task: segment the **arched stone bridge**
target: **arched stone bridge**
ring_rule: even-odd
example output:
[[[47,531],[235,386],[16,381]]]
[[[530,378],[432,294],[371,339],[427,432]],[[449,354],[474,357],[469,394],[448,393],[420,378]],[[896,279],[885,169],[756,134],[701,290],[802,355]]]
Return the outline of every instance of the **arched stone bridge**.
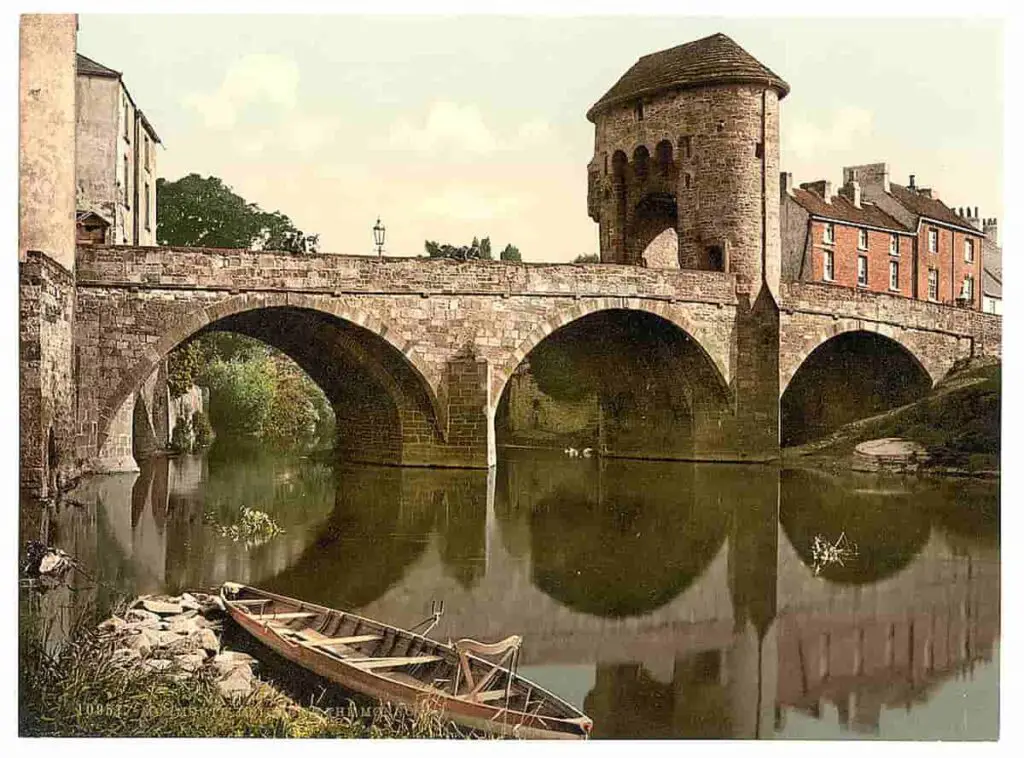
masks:
[[[959,359],[982,353],[998,353],[1001,330],[997,317],[882,295],[797,283],[782,284],[777,305],[766,287],[753,304],[731,273],[610,265],[532,264],[289,254],[186,248],[81,247],[78,252],[73,286],[73,418],[70,427],[77,470],[116,470],[130,465],[132,417],[136,394],[172,349],[205,330],[231,330],[259,338],[288,354],[324,389],[347,433],[339,444],[350,459],[400,464],[485,467],[495,458],[494,416],[507,380],[531,350],[552,333],[604,314],[642,313],[641,331],[670,326],[678,336],[677,353],[654,379],[677,386],[694,419],[694,442],[689,457],[712,460],[765,460],[778,454],[778,400],[810,357],[841,334],[870,334],[925,373],[929,387]],[[45,256],[31,254],[22,271],[22,310],[68,307],[59,296],[61,271]],[[622,375],[623,385],[639,381],[639,376]]]

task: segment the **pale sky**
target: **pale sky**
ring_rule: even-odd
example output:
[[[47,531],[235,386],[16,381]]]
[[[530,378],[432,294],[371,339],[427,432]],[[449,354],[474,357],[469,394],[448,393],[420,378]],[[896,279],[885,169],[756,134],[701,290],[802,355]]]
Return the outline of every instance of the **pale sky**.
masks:
[[[593,128],[584,113],[642,55],[722,31],[791,84],[781,107],[782,165],[799,183],[827,177],[838,187],[842,165],[888,161],[892,179],[904,185],[910,172],[952,206],[978,206],[982,216],[1002,217],[1003,39],[1000,21],[957,19],[767,19],[663,17],[569,18],[541,17],[177,16],[80,15],[79,51],[123,73],[128,87],[166,145],[158,154],[158,174],[173,180],[190,172],[219,176],[245,199],[288,214],[302,231],[321,234],[321,251],[351,254],[372,253],[372,228],[378,214],[388,229],[386,254],[420,255],[425,238],[465,245],[475,236],[490,237],[496,252],[512,241],[529,261],[563,261],[597,250],[597,226],[586,214],[586,166],[593,152]]]

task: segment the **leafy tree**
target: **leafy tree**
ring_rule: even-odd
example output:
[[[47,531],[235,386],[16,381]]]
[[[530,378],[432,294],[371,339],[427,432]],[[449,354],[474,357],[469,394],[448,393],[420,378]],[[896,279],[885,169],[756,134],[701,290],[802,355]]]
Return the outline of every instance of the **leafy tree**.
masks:
[[[187,392],[196,382],[206,363],[202,342],[198,340],[193,340],[171,352],[168,358],[168,367],[167,384],[171,398],[177,398]]]
[[[268,369],[266,358],[242,362],[217,360],[207,366],[201,381],[210,388],[210,421],[215,430],[228,436],[262,436],[274,396],[275,388],[272,373]]]
[[[205,178],[193,173],[172,182],[161,178],[157,180],[157,242],[162,245],[219,247],[261,250],[277,250],[296,253],[309,253],[318,251],[319,235],[307,235],[296,227],[287,216],[279,212],[267,212],[234,193],[221,179],[212,176]]]
[[[581,263],[600,263],[600,256],[597,254],[581,254],[576,257],[572,262],[577,264]]]
[[[191,421],[195,447],[200,448],[207,447],[212,443],[213,437],[213,430],[209,420],[206,415],[200,409],[193,413]]]
[[[176,422],[171,435],[170,447],[174,452],[181,453],[188,453],[192,452],[193,446],[193,432],[191,423],[188,417],[184,416],[179,416]]]
[[[448,244],[440,244],[434,241],[428,240],[424,242],[426,254],[432,258],[447,258],[460,261],[475,260],[491,260],[491,247],[489,237],[481,241],[475,236],[469,246],[455,246]]]
[[[522,260],[520,252],[518,248],[512,244],[508,244],[500,254],[500,259],[503,261],[521,262]]]

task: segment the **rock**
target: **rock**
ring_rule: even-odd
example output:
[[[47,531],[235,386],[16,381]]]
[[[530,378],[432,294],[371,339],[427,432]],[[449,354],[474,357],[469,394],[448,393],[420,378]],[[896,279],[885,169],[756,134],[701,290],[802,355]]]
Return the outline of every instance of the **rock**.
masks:
[[[195,618],[182,616],[171,617],[168,622],[168,630],[173,633],[180,634],[190,634],[199,631],[200,628]]]
[[[190,634],[188,639],[196,639],[201,647],[212,654],[216,654],[220,648],[220,642],[217,635],[210,629],[204,628]]]
[[[179,668],[186,672],[193,672],[200,668],[204,663],[207,657],[202,653],[190,653],[188,654],[178,655],[173,658]]]
[[[180,603],[170,602],[152,599],[142,600],[142,607],[149,612],[163,616],[180,614],[182,611],[182,607]]]
[[[148,657],[159,643],[156,633],[148,629],[139,629],[133,634],[128,635],[124,638],[123,647],[134,650],[142,657]]]
[[[256,663],[256,659],[247,654],[233,651],[225,651],[213,657],[212,662],[214,666],[221,675],[226,675],[239,668],[246,668],[251,676],[251,666]]]
[[[107,619],[98,625],[98,630],[104,634],[115,634],[126,630],[128,625],[123,619],[114,616]]]
[[[155,628],[160,624],[160,616],[140,608],[134,608],[125,613],[125,621],[131,625],[136,627]]]
[[[184,593],[181,597],[181,604],[183,608],[194,611],[199,611],[201,607],[200,601],[196,597],[189,593]]]
[[[247,697],[252,691],[251,671],[246,668],[239,668],[234,670],[219,680],[218,679],[217,686],[220,693],[225,699],[233,700]]]
[[[167,635],[170,639],[165,638],[161,646],[162,650],[169,654],[174,655],[193,653],[197,652],[202,649],[202,645],[198,638],[194,635],[180,635],[173,632],[161,632],[162,635]]]
[[[149,659],[142,662],[143,668],[151,671],[158,672],[166,671],[174,665],[173,661],[166,659]]]
[[[192,675],[191,673],[184,671],[180,671],[170,675],[170,678],[175,681],[185,681],[191,679]]]

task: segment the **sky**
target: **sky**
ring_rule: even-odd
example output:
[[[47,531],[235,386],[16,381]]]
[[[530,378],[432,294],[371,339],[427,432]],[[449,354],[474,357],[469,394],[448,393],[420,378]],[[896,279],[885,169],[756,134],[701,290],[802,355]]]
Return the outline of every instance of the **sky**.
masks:
[[[892,180],[905,184],[911,172],[950,206],[977,205],[983,217],[1002,217],[1003,41],[1001,21],[980,19],[620,17],[123,15],[80,14],[79,52],[124,73],[125,83],[165,144],[158,156],[158,174],[172,180],[192,172],[220,177],[239,194],[267,210],[284,211],[304,232],[321,234],[321,251],[350,254],[373,253],[372,227],[379,216],[387,229],[386,255],[419,255],[426,239],[465,245],[474,237],[490,237],[495,251],[512,242],[528,261],[564,261],[598,250],[597,226],[586,214],[586,166],[593,153],[594,130],[585,113],[640,56],[722,31],[791,84],[780,114],[782,167],[799,183],[829,177],[838,188],[843,165],[888,161]]]

